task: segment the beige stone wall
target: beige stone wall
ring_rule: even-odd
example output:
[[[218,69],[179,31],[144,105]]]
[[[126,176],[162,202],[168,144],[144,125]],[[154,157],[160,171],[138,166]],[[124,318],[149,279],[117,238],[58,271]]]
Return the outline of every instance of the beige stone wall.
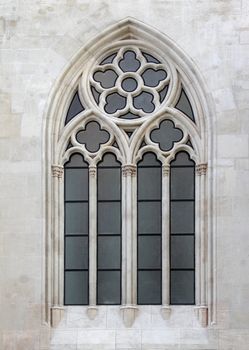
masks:
[[[249,140],[249,4],[247,0],[94,0],[90,1],[76,0],[43,0],[39,1],[23,0],[0,0],[0,40],[1,46],[0,61],[0,245],[0,350],[48,350],[50,341],[52,350],[128,349],[153,350],[179,349],[190,350],[196,349],[249,350],[249,284],[248,280],[249,266],[248,252],[249,248],[248,228],[249,224]],[[193,60],[203,76],[214,107],[214,131],[216,194],[215,206],[217,230],[217,323],[207,329],[200,328],[191,309],[187,318],[178,310],[171,321],[164,322],[155,310],[145,307],[133,328],[128,330],[120,324],[114,310],[103,307],[93,323],[78,309],[70,309],[60,326],[50,334],[44,320],[42,303],[44,294],[44,240],[44,181],[42,169],[44,156],[43,130],[49,93],[74,55],[87,41],[107,27],[130,15],[170,36]]]

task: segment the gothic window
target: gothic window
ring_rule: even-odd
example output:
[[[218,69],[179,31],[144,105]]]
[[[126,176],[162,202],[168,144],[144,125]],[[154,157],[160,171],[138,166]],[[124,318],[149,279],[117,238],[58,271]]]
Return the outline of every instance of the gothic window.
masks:
[[[88,305],[92,310],[100,305],[122,305],[121,310],[130,312],[142,305],[162,305],[163,314],[168,313],[171,307],[179,305],[196,305],[204,320],[207,316],[207,285],[204,242],[205,229],[206,171],[205,135],[199,101],[183,70],[183,65],[176,64],[169,52],[154,47],[152,41],[124,39],[98,49],[94,48],[95,54],[88,57],[75,77],[63,111],[64,119],[56,125],[57,134],[53,170],[53,212],[54,248],[53,267],[59,274],[54,273],[53,286],[53,307],[68,305]],[[64,239],[60,238],[64,231]]]
[[[167,94],[173,83],[169,65],[140,47],[124,47],[107,56],[92,68],[88,81],[94,104],[106,117],[101,119],[103,126],[99,124],[98,117],[85,117],[76,129],[68,140],[70,144],[70,159],[65,165],[65,304],[80,304],[84,305],[89,303],[88,292],[96,294],[96,304],[120,304],[124,302],[122,298],[122,274],[128,273],[122,270],[123,261],[127,259],[127,253],[121,246],[137,245],[136,261],[130,262],[137,288],[136,299],[132,303],[143,304],[162,304],[163,289],[170,289],[170,304],[195,304],[195,249],[194,242],[195,182],[194,162],[188,154],[194,151],[185,143],[190,136],[179,120],[171,116],[156,118],[153,112],[160,109],[167,101]],[[135,159],[140,153],[142,159],[133,162],[137,183],[122,185],[121,166],[127,167],[126,160],[130,155]],[[94,238],[96,249],[95,261],[96,275],[96,290],[89,291],[89,259],[93,259],[89,246]],[[66,117],[66,124],[84,112],[78,92],[75,92]],[[183,88],[175,108],[180,110],[194,122],[193,110]],[[162,285],[163,264],[162,239],[170,239],[169,250],[163,253],[170,266],[168,285]],[[134,137],[144,125],[143,119],[147,120],[148,126],[145,131],[143,144],[138,148],[133,146]],[[170,168],[168,189],[162,188],[162,167],[166,163]],[[89,192],[95,207],[90,215],[94,215],[94,232],[89,226]],[[93,186],[89,181],[89,170],[93,165],[97,168],[94,176],[96,180],[94,192],[89,186]],[[163,191],[168,192],[169,214],[162,206]],[[130,211],[130,216],[125,216],[125,210],[129,210],[127,200],[130,193],[134,211]],[[129,237],[125,229],[135,219],[138,227],[132,227],[133,233]],[[115,119],[124,119],[128,122],[121,128]],[[169,232],[162,232],[163,221],[167,220],[166,215],[169,219],[166,223]],[[112,123],[119,129],[120,136],[109,128]],[[161,91],[167,87],[167,91],[162,99]],[[105,118],[113,118],[111,123],[105,123]],[[126,154],[120,151],[126,146]],[[114,139],[116,144],[115,154],[113,144]],[[168,163],[171,156],[176,158]],[[99,98],[95,99],[98,91]],[[74,153],[74,149],[81,154]]]

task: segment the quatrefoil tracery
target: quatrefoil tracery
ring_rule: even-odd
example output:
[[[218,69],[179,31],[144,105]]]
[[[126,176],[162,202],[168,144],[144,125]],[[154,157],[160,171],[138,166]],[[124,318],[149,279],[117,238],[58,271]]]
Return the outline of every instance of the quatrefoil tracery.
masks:
[[[150,134],[150,137],[151,141],[158,144],[160,149],[164,152],[166,152],[172,149],[175,143],[181,141],[183,137],[183,133],[181,129],[175,127],[174,123],[170,120],[166,119],[161,122],[158,128],[152,130]]]
[[[105,130],[101,128],[99,124],[95,121],[91,121],[86,124],[86,125],[84,130],[79,131],[76,135],[76,139],[80,144],[84,144],[87,151],[93,153],[97,152],[100,148],[102,144],[106,144],[109,140],[110,138],[110,134]]]

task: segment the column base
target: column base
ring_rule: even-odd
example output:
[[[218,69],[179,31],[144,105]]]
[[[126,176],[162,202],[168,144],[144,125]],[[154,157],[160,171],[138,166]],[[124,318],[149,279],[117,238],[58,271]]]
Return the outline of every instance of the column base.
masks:
[[[171,315],[171,307],[168,305],[163,305],[161,308],[161,314],[163,319],[165,320],[169,320],[169,319]]]
[[[57,327],[58,325],[61,321],[64,315],[64,307],[58,306],[53,306],[51,309],[51,326],[53,327]]]
[[[94,306],[89,306],[87,309],[87,314],[90,320],[94,320],[97,315],[98,311],[98,307],[93,305]]]
[[[195,312],[199,322],[202,327],[207,327],[208,323],[208,307],[204,305],[203,306],[199,305],[201,306],[196,306],[195,308]]]
[[[128,306],[121,306],[120,308],[124,325],[128,328],[130,328],[133,324],[137,315],[138,311],[138,307],[136,306],[130,305],[126,305]]]

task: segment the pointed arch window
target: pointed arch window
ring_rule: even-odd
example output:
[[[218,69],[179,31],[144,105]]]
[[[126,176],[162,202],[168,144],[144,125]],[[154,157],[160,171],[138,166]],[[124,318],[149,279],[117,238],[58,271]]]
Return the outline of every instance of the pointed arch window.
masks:
[[[120,305],[123,312],[131,312],[140,305],[161,305],[164,315],[174,305],[196,305],[204,324],[207,317],[207,277],[206,252],[204,248],[206,227],[205,205],[206,197],[206,136],[201,118],[202,112],[200,101],[176,57],[161,46],[160,51],[150,40],[146,42],[139,37],[115,42],[111,45],[93,49],[95,54],[87,59],[86,69],[75,74],[73,88],[65,104],[64,120],[56,125],[58,137],[54,147],[53,168],[53,229],[54,239],[52,304],[55,311],[64,305],[88,305],[91,309],[101,305]],[[64,240],[60,237],[64,231]]]

